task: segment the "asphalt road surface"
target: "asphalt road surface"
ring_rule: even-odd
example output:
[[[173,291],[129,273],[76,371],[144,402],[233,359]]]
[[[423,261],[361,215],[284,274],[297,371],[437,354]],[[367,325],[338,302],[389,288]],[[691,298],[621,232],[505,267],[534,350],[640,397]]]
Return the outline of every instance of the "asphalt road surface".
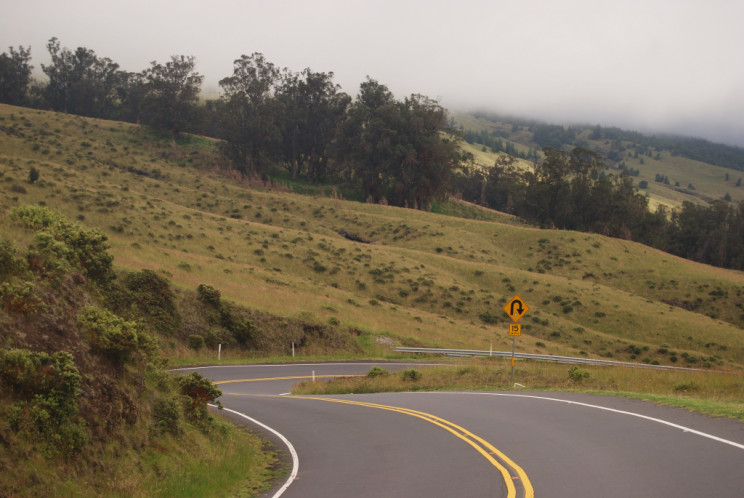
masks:
[[[244,422],[265,424],[258,429],[269,437],[290,460],[286,476],[269,495],[288,497],[557,497],[744,497],[744,423],[729,419],[715,418],[638,400],[580,394],[527,391],[511,392],[474,392],[392,393],[334,396],[288,396],[291,386],[304,378],[367,373],[374,363],[328,363],[318,364],[223,366],[194,368],[217,383],[224,394],[220,400],[227,409],[245,415]],[[380,364],[391,370],[405,368],[406,364]]]

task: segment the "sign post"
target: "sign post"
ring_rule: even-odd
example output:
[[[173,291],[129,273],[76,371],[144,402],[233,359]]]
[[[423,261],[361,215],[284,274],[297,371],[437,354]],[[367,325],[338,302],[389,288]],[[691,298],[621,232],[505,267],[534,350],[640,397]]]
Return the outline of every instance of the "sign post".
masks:
[[[525,302],[516,294],[503,308],[503,309],[510,317],[513,323],[509,325],[509,336],[511,336],[513,340],[511,367],[511,382],[513,383],[514,379],[515,349],[516,337],[521,336],[521,324],[517,323],[529,310],[529,308]]]

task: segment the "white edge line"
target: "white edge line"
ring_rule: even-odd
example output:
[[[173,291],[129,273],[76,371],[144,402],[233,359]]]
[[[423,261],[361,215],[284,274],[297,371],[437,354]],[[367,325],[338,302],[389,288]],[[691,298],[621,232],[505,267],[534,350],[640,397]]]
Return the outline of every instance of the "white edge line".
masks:
[[[598,409],[625,415],[637,417],[661,424],[716,441],[722,443],[730,445],[740,449],[744,449],[744,445],[687,427],[670,422],[645,415],[616,409],[607,407],[569,400],[532,395],[499,393],[470,393],[461,392],[452,394],[477,394],[494,396],[515,397],[529,398],[546,400],[559,402]],[[441,394],[446,394],[442,391]]]
[[[288,439],[280,433],[274,429],[240,412],[227,408],[221,408],[223,410],[244,418],[257,425],[269,431],[278,437],[287,447],[292,457],[293,464],[291,473],[289,477],[282,487],[273,495],[273,498],[278,498],[283,494],[297,477],[299,466],[299,461],[297,453],[294,447]],[[209,404],[213,407],[216,408],[218,406]]]

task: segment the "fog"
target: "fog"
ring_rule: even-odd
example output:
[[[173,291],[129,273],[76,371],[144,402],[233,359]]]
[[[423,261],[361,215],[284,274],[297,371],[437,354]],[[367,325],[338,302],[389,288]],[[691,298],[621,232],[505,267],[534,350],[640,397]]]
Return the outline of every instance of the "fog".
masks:
[[[177,1],[25,0],[21,2],[5,0],[0,21],[0,51],[19,46],[31,46],[34,68],[50,63],[45,43],[55,35],[66,48],[85,47],[116,62],[126,71],[143,71],[152,61],[165,62],[173,55],[194,55],[199,73],[205,76],[204,93],[218,94],[218,80],[232,74],[233,60],[258,51],[275,64],[298,72],[307,67],[315,71],[332,72],[344,91],[353,95],[367,75],[388,86],[398,99],[417,92],[437,99],[450,110],[485,110],[564,124],[575,123],[598,124],[656,133],[678,133],[744,146],[744,29],[739,25],[744,17],[744,1],[626,0],[622,2],[525,0],[503,1],[460,0],[456,2],[400,0],[244,1],[237,0]]]

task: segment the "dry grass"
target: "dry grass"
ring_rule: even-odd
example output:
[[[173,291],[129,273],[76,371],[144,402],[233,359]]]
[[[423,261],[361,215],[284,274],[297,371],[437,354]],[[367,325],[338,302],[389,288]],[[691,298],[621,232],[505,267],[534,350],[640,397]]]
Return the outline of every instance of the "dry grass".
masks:
[[[110,238],[116,265],[129,269],[150,268],[168,277],[177,287],[194,290],[202,282],[219,289],[225,299],[265,312],[357,329],[366,355],[380,354],[372,345],[376,336],[392,337],[397,345],[508,350],[507,319],[500,307],[517,292],[530,306],[517,347],[519,351],[693,366],[740,368],[744,363],[743,274],[692,263],[634,243],[583,233],[538,230],[524,226],[512,217],[454,201],[436,208],[453,216],[341,200],[335,197],[301,196],[282,189],[268,190],[223,174],[213,141],[196,138],[177,144],[154,137],[135,126],[4,106],[0,106],[0,124],[17,132],[4,134],[0,143],[0,208],[41,202],[86,225],[100,227]],[[363,245],[346,239],[336,232],[342,227],[376,242]],[[40,180],[32,185],[26,179],[31,165],[40,171]],[[10,233],[6,220],[0,219],[2,233]]]
[[[520,361],[515,369],[514,381],[531,390],[576,390],[643,398],[687,408],[717,416],[726,416],[744,420],[744,377],[741,373],[725,372],[664,371],[627,368],[623,367],[569,366],[542,362]],[[421,378],[414,381],[404,379],[400,374],[394,373],[372,377],[347,377],[333,379],[329,381],[303,382],[293,387],[292,393],[312,395],[429,390],[496,390],[513,389],[509,360],[488,361],[475,359],[461,361],[452,366],[420,367]]]

